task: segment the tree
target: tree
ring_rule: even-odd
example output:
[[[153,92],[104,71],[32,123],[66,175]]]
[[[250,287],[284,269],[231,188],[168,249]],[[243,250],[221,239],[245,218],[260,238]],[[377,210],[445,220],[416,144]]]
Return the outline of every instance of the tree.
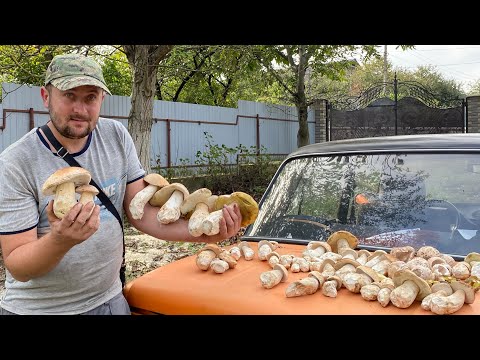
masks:
[[[131,109],[129,114],[128,129],[132,137],[141,163],[147,173],[151,172],[150,157],[150,150],[151,132],[153,117],[153,103],[155,95],[155,87],[157,79],[157,73],[160,62],[168,56],[169,52],[173,49],[173,45],[122,45],[123,49],[127,58],[132,71],[132,82]]]
[[[252,54],[264,67],[269,75],[273,77],[281,86],[284,90],[287,102],[293,103],[297,109],[299,125],[297,136],[297,146],[301,147],[310,143],[307,120],[308,108],[317,98],[308,95],[306,91],[306,75],[309,70],[309,79],[313,79],[319,76],[325,76],[331,79],[341,79],[344,71],[352,65],[351,59],[360,54],[367,58],[379,55],[377,47],[372,45],[272,45],[270,46],[254,46]]]

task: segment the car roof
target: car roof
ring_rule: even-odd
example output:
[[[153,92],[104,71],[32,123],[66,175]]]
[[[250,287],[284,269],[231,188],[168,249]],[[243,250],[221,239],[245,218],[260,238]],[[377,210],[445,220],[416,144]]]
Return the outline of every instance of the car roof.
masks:
[[[451,133],[447,134],[429,134],[407,135],[388,136],[339,140],[312,144],[304,146],[294,151],[288,155],[287,159],[294,157],[317,154],[332,153],[349,153],[356,152],[360,153],[371,152],[412,151],[428,151],[433,150],[437,151],[444,150],[452,151],[473,150],[480,150],[480,133]]]

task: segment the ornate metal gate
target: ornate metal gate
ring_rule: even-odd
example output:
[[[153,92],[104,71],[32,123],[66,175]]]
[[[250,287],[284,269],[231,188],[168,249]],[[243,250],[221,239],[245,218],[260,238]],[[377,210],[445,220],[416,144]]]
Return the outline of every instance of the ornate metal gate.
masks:
[[[461,99],[448,99],[436,97],[419,83],[409,81],[405,82],[398,82],[395,75],[394,83],[383,83],[374,86],[363,92],[360,96],[344,98],[328,104],[327,127],[327,139],[332,140],[389,135],[417,134],[428,133],[460,133],[465,131],[465,101]]]

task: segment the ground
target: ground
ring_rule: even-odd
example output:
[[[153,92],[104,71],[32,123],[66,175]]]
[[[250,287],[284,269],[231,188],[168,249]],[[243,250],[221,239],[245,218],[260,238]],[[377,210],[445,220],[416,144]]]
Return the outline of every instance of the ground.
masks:
[[[200,243],[189,243],[164,241],[142,233],[131,227],[125,229],[125,240],[126,252],[125,256],[126,266],[126,277],[128,281],[138,277],[154,269],[174,261],[196,253],[200,249],[206,244]],[[5,271],[2,254],[0,248],[0,299],[4,291]],[[238,240],[238,235],[220,243],[221,246],[231,244]]]

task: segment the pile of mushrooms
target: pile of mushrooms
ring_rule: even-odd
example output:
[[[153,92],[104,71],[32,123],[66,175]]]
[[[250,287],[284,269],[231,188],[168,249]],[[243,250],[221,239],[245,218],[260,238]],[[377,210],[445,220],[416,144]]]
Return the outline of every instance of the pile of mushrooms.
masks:
[[[419,302],[422,309],[438,314],[454,314],[466,304],[471,304],[475,299],[475,292],[480,286],[480,253],[471,253],[466,256],[464,261],[457,262],[451,256],[441,253],[432,246],[423,246],[417,250],[410,246],[392,248],[389,253],[379,250],[372,252],[365,250],[355,250],[359,240],[347,231],[336,231],[325,242],[315,241],[308,243],[300,258],[292,254],[281,254],[279,249],[268,249],[266,258],[273,269],[260,273],[260,280],[263,287],[269,289],[287,280],[289,270],[293,272],[307,272],[307,276],[291,283],[286,287],[285,294],[288,298],[314,294],[319,292],[328,297],[336,297],[342,286],[351,292],[360,294],[365,301],[378,301],[382,307],[390,305],[400,308],[408,308],[415,302]],[[267,248],[264,240],[262,247]]]

